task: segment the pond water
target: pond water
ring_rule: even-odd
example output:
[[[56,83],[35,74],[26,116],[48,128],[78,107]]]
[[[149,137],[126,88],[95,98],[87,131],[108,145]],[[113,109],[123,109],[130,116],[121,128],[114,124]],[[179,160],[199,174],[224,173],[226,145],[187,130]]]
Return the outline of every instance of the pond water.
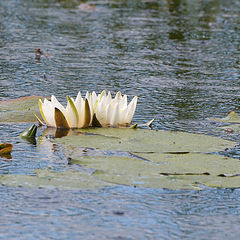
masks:
[[[210,117],[224,117],[232,110],[240,113],[240,73],[239,68],[240,44],[240,1],[208,0],[197,1],[183,0],[131,0],[80,1],[76,0],[9,0],[0,2],[0,101],[31,95],[49,96],[53,93],[61,102],[66,103],[65,94],[75,96],[80,89],[84,95],[87,90],[100,92],[103,88],[114,93],[120,90],[132,97],[138,94],[139,98],[134,122],[144,123],[157,116],[153,129],[175,130],[213,135],[239,142],[239,133],[228,133],[215,129],[220,125],[207,120]],[[238,239],[240,234],[239,225],[240,221],[239,212],[240,190],[206,188],[202,191],[181,190],[177,191],[162,189],[138,188],[117,185],[93,190],[82,190],[38,189],[1,186],[0,221],[0,239],[7,239],[169,239]],[[68,161],[61,146],[56,145],[54,151],[50,148],[48,139],[44,139],[41,147],[27,142],[17,136],[32,124],[22,123],[0,123],[0,142],[11,142],[14,146],[11,159],[0,158],[0,174],[10,174],[31,175],[34,170],[48,168],[59,170],[78,167],[68,165]],[[35,48],[40,48],[43,53],[40,60],[35,59]],[[240,151],[236,149],[232,156],[240,160]]]

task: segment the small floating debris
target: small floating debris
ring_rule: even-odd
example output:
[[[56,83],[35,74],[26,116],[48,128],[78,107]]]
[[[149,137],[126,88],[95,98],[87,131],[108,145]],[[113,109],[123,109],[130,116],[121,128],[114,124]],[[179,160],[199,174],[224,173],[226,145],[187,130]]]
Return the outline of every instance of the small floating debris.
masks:
[[[79,11],[80,10],[86,12],[91,12],[95,11],[95,5],[92,4],[82,3],[78,6]]]
[[[48,53],[45,53],[44,55],[43,51],[42,52],[40,48],[35,48],[35,59],[36,61],[40,61],[42,55],[43,55],[47,58],[48,57],[49,57]]]
[[[13,146],[12,144],[8,143],[0,143],[0,157],[5,156],[3,157],[7,157],[10,156]]]
[[[39,61],[41,57],[41,55],[44,53],[39,49],[41,48],[35,48],[35,60]]]

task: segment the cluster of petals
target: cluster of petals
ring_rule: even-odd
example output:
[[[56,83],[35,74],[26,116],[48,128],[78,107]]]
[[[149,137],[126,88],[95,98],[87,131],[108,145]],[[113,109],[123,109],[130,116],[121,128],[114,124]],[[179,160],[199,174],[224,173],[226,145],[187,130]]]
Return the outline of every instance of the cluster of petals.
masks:
[[[87,92],[85,98],[82,97],[80,91],[75,100],[69,96],[66,97],[68,102],[66,108],[57,100],[55,96],[51,95],[51,100],[44,99],[43,101],[39,98],[39,108],[42,116],[47,125],[51,127],[76,128],[84,128],[92,126],[95,127],[120,127],[129,126],[131,122],[135,112],[137,101],[137,96],[134,97],[128,105],[127,100],[127,95],[123,95],[119,91],[113,99],[110,92],[107,94],[105,90],[101,92],[103,93],[97,95],[94,91],[91,93]]]

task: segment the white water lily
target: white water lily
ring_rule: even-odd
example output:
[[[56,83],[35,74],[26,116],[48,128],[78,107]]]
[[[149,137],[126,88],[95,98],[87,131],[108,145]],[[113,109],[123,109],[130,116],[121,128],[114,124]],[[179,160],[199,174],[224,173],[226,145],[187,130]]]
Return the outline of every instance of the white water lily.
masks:
[[[98,103],[96,104],[95,113],[96,119],[100,124],[103,127],[118,127],[129,126],[131,122],[135,112],[137,101],[137,97],[136,95],[128,105],[127,102],[127,95],[122,96],[120,91],[116,95],[113,99],[110,92],[108,92],[107,96],[105,91],[104,90],[98,99]]]
[[[71,97],[67,96],[68,103],[66,108],[57,100],[55,96],[51,96],[51,101],[44,99],[44,101],[39,100],[39,106],[41,114],[43,118],[47,125],[53,127],[76,128],[83,128],[91,126],[104,127],[118,127],[129,126],[132,120],[133,116],[135,112],[137,101],[136,95],[128,105],[127,102],[127,95],[122,96],[121,92],[118,92],[114,98],[112,98],[111,93],[106,94],[106,91],[102,91],[102,93],[98,95],[94,92],[91,93],[87,92],[84,101],[80,92],[78,94],[75,100]]]
[[[89,104],[87,99],[83,100],[81,96],[80,91],[75,101],[71,97],[67,96],[68,103],[66,108],[57,100],[55,96],[51,96],[51,102],[46,99],[42,102],[40,98],[39,102],[39,106],[40,112],[43,118],[47,125],[48,126],[53,127],[76,128],[84,128],[89,126],[90,124],[91,116]]]

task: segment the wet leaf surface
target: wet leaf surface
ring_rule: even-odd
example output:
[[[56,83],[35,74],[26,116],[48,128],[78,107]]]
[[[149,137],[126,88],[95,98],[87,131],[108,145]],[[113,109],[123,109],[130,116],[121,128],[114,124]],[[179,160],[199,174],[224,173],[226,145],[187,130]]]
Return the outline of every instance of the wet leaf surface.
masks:
[[[240,117],[236,112],[232,111],[228,114],[228,116],[224,118],[211,118],[208,120],[220,122],[235,123],[239,123],[240,125]]]
[[[55,137],[50,140],[65,150],[65,154],[68,159],[68,166],[79,166],[80,170],[72,171],[67,167],[60,172],[53,171],[49,169],[41,170],[37,170],[34,176],[24,175],[6,175],[0,177],[0,183],[11,186],[16,186],[56,188],[70,189],[95,188],[116,184],[140,187],[178,189],[201,189],[206,186],[211,187],[225,187],[232,188],[240,186],[240,163],[238,159],[231,158],[219,155],[219,152],[224,152],[224,149],[230,149],[235,147],[235,142],[224,140],[220,138],[204,135],[181,132],[165,131],[157,131],[141,129],[109,129],[99,128],[75,130],[68,131],[64,135],[54,133],[62,131],[59,129],[47,128],[43,135],[55,134]],[[56,138],[57,135],[62,138]]]
[[[98,179],[111,183],[142,187],[180,189],[200,189],[204,186],[217,187],[236,187],[237,180],[240,169],[240,163],[238,160],[218,155],[213,153],[236,146],[234,142],[224,140],[219,138],[203,135],[180,132],[125,129],[88,129],[79,131],[79,135],[73,135],[54,140],[57,142],[65,145],[72,164],[77,164],[90,169],[95,169],[93,175]],[[230,180],[226,178],[220,178],[221,173],[227,176],[234,176]]]
[[[9,186],[13,186],[13,187],[17,186],[35,188],[47,188],[54,189],[52,188],[67,189],[89,189],[112,185],[95,178],[89,174],[76,171],[55,172],[48,169],[43,170],[36,170],[36,176],[24,175],[0,175],[0,183]]]
[[[42,100],[44,98],[40,96],[26,96],[28,97],[23,97],[6,101],[0,101],[0,122],[35,122],[36,120],[34,114],[36,114],[40,117],[40,113],[38,107],[38,101],[41,97]]]
[[[137,129],[97,128],[93,129],[86,129],[76,130],[80,134],[66,137],[55,141],[73,146],[80,147],[84,147],[108,150],[139,152],[185,152],[215,152],[220,151],[226,148],[231,148],[235,146],[235,142],[224,140],[220,138],[199,134],[193,134],[184,132],[170,131],[160,131]]]

